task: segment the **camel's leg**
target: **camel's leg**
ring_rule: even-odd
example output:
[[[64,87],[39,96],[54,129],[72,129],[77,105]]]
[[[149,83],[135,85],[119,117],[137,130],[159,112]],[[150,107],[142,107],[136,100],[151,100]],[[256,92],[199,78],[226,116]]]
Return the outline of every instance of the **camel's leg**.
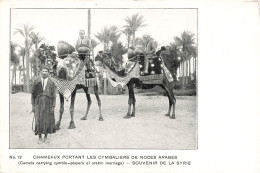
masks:
[[[70,110],[71,119],[70,124],[68,128],[68,129],[72,129],[76,128],[74,121],[74,105],[76,94],[77,89],[75,88],[71,95],[71,99]]]
[[[102,116],[101,109],[101,101],[99,97],[98,88],[98,86],[94,86],[94,93],[96,97],[99,108],[99,121],[103,121],[104,120]]]
[[[170,116],[170,118],[175,119],[175,109],[176,99],[174,95],[173,89],[169,89],[169,94],[171,95],[171,99],[173,104],[171,105],[173,105],[172,110],[172,116]]]
[[[168,112],[164,115],[166,116],[170,116],[171,110],[173,104],[169,91],[168,91],[166,86],[162,84],[163,85],[160,85],[165,91],[167,95],[169,102],[169,107]]]
[[[169,99],[169,104],[171,101],[172,105],[172,115],[170,117],[171,119],[175,119],[175,109],[176,99],[173,92],[173,89],[169,88],[166,84],[163,84],[163,85],[165,89]]]
[[[84,117],[81,118],[81,120],[86,120],[87,118],[88,113],[91,105],[92,103],[90,95],[88,92],[88,87],[83,87],[83,89],[86,94],[87,99],[88,103],[86,112]]]
[[[134,90],[134,83],[131,82],[131,81],[126,85],[128,86],[129,94],[128,107],[128,111],[126,116],[123,117],[126,118],[132,118],[130,117],[135,116],[135,103],[136,99],[135,101]],[[133,112],[131,115],[131,107],[133,104]]]
[[[60,129],[60,125],[62,117],[64,110],[64,96],[60,93],[59,92],[60,102],[60,109],[59,113],[60,113],[58,122],[56,124],[56,130],[59,130]]]
[[[131,117],[135,117],[135,104],[136,102],[135,95],[133,92],[133,104],[132,102],[133,107],[131,115]],[[133,91],[134,92],[134,88]]]

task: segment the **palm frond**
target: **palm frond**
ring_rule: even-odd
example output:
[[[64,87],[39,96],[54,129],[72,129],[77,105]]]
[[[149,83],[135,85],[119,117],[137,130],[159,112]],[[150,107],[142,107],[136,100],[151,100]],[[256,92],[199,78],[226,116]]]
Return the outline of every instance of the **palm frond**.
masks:
[[[24,31],[21,29],[16,28],[14,34],[17,34],[18,33],[25,37]]]

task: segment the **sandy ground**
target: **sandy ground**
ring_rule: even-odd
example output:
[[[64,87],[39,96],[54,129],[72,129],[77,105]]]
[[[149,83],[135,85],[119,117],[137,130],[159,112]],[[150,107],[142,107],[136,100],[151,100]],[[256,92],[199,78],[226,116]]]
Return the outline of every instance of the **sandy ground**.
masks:
[[[61,125],[61,129],[54,134],[48,136],[51,143],[37,144],[38,137],[32,131],[32,126],[33,114],[30,114],[31,109],[30,98],[30,94],[21,93],[11,94],[10,127],[10,148],[98,148],[131,149],[197,149],[197,127],[196,100],[196,96],[188,96],[176,97],[177,101],[176,106],[176,119],[170,119],[164,116],[168,109],[168,98],[163,96],[146,96],[136,95],[136,117],[129,119],[123,119],[127,111],[128,95],[101,95],[102,107],[102,113],[105,121],[98,121],[98,109],[97,102],[94,95],[91,95],[92,101],[92,105],[87,120],[83,121],[79,119],[85,114],[87,101],[84,93],[77,93],[75,107],[75,129],[67,129],[70,121],[69,106],[70,102],[65,102],[65,109]],[[55,120],[58,121],[59,111],[59,97],[57,97],[57,105],[55,111]]]

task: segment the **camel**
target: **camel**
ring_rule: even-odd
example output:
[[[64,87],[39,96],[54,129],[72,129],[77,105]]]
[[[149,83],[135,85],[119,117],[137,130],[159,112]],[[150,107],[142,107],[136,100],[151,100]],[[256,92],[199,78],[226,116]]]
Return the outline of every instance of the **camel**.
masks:
[[[155,74],[159,74],[160,77],[161,75],[161,79],[152,81],[151,83],[145,83],[145,82],[141,80],[141,78],[143,79],[147,76],[133,77],[128,81],[126,85],[127,85],[129,93],[128,105],[128,109],[127,114],[123,117],[126,118],[130,118],[135,117],[135,112],[136,114],[135,108],[136,102],[134,90],[134,85],[138,88],[145,89],[150,89],[156,86],[157,85],[161,87],[166,93],[168,97],[169,101],[169,107],[168,111],[165,115],[172,119],[175,119],[175,108],[176,100],[173,91],[173,83],[168,80],[166,75],[170,73],[165,68],[164,71],[162,67],[163,63],[163,59],[159,54],[149,61],[153,62],[149,64],[149,72]],[[135,65],[132,65],[131,69],[128,69],[128,74],[126,73],[126,69],[119,69],[119,72],[117,67],[118,66],[113,63],[108,63],[111,58],[112,60],[114,56],[118,56],[118,51],[113,52],[108,54],[101,51],[100,51],[98,55],[95,57],[95,61],[100,61],[101,66],[106,70],[109,70],[112,74],[112,76],[116,75],[116,78],[125,77],[132,71],[137,64],[140,68],[140,72],[143,68],[144,64],[144,58],[145,54],[141,53],[137,54],[128,60],[128,62],[130,62]],[[118,80],[114,78],[112,80],[116,82]]]
[[[51,79],[58,81],[64,81],[68,80],[69,71],[68,71],[64,68],[63,67],[57,71],[58,66],[57,68],[56,54],[52,53],[51,52],[49,46],[43,45],[42,45],[36,54],[41,62],[41,64],[48,64],[51,70]],[[71,120],[69,124],[68,129],[72,129],[76,128],[74,120],[74,106],[77,90],[82,88],[84,91],[86,95],[87,101],[87,108],[85,114],[81,119],[82,120],[86,120],[92,102],[91,99],[90,95],[88,91],[89,86],[83,85],[85,83],[77,84],[76,86],[71,93],[70,97],[71,97],[70,109]],[[86,75],[84,76],[85,80],[92,78],[92,80],[95,75],[95,72],[94,65],[91,59],[90,60],[90,56],[89,52],[84,54],[80,54],[78,55],[74,54],[77,58],[81,59],[82,68],[86,67]],[[59,91],[60,102],[59,119],[56,124],[56,130],[60,129],[60,125],[64,111],[64,105],[65,95]],[[99,109],[99,121],[103,121],[104,120],[102,116],[101,109],[101,101],[99,97],[97,82],[96,81],[93,87],[94,87],[94,93],[96,97]],[[68,54],[66,54],[58,57],[65,58],[71,56],[75,49],[67,43],[65,42],[58,42],[58,47],[60,43],[64,48],[65,46],[66,52],[68,49]]]

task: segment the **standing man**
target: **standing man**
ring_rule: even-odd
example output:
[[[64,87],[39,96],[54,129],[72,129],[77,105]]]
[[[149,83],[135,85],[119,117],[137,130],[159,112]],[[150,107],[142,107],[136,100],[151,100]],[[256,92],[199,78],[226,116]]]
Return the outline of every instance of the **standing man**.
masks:
[[[154,42],[150,36],[151,35],[145,35],[144,37],[148,38],[147,39],[146,45],[145,47],[145,51],[146,55],[144,61],[144,69],[143,74],[148,74],[148,62],[149,58],[153,58],[154,53],[156,52],[156,48]]]
[[[39,144],[43,142],[48,143],[47,138],[47,134],[51,134],[56,132],[55,125],[55,120],[54,113],[56,102],[56,98],[55,85],[53,81],[48,77],[49,75],[49,70],[48,66],[45,65],[41,67],[41,77],[37,78],[34,82],[32,88],[31,102],[32,106],[32,111],[35,115],[35,135],[39,135],[38,145]],[[44,139],[42,141],[42,135],[44,135]]]

